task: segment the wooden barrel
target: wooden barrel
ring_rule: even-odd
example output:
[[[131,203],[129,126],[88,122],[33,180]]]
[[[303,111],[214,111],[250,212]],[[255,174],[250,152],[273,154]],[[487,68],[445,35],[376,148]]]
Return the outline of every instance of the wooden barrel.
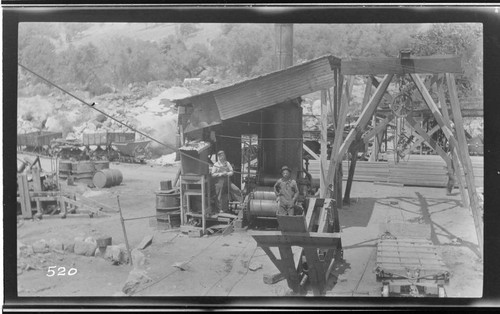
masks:
[[[158,223],[167,223],[171,229],[172,228],[180,226],[180,194],[176,193],[166,194],[168,193],[156,192],[156,211],[157,219]]]
[[[93,179],[92,181],[95,186],[99,188],[109,187],[118,185],[122,182],[123,178],[122,174],[119,170],[115,169],[102,169],[94,174]]]
[[[109,169],[109,161],[94,161],[94,166],[96,171],[102,170],[105,169]]]

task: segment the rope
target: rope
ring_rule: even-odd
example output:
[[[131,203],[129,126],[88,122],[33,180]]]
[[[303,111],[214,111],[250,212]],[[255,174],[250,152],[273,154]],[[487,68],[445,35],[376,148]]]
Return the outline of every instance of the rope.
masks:
[[[195,157],[185,153],[181,151],[175,147],[162,142],[154,138],[147,134],[142,132],[131,126],[127,124],[122,122],[114,117],[97,108],[91,104],[88,103],[76,96],[48,80],[19,63],[17,64],[27,71],[31,73],[50,85],[58,89],[76,99],[90,108],[102,114],[116,122],[149,139],[172,150],[197,161],[204,164],[211,165],[211,164],[207,162]]]

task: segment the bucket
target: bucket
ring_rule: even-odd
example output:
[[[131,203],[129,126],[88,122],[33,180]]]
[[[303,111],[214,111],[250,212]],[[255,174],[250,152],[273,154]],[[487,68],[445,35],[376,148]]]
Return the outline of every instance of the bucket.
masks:
[[[168,181],[160,181],[160,190],[165,191],[172,190],[172,181],[170,180],[166,180]]]
[[[99,188],[109,187],[113,186],[118,185],[122,182],[123,178],[122,174],[119,170],[115,169],[104,169],[95,173],[92,180],[94,185]]]

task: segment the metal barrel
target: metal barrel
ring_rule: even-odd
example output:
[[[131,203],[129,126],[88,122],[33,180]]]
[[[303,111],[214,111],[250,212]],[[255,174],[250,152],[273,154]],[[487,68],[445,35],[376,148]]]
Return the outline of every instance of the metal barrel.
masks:
[[[249,212],[250,216],[261,217],[275,217],[278,207],[278,203],[274,200],[268,200],[254,199],[249,201]]]
[[[93,183],[96,187],[101,188],[115,186],[121,184],[123,178],[122,174],[119,170],[115,169],[104,169],[95,173],[93,177]]]

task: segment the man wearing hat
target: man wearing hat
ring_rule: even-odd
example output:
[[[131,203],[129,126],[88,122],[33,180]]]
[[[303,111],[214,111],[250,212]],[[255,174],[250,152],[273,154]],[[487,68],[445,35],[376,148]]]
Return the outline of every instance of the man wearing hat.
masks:
[[[217,208],[222,212],[228,212],[229,206],[229,201],[228,196],[230,195],[232,199],[241,202],[242,200],[241,192],[238,187],[234,184],[230,182],[230,178],[233,174],[233,169],[230,163],[226,159],[225,152],[221,150],[217,154],[218,160],[213,166],[211,172],[212,177],[215,178],[216,202]]]
[[[297,184],[295,180],[291,179],[291,169],[284,165],[281,169],[282,178],[278,179],[274,186],[274,190],[277,197],[278,206],[277,215],[294,215],[294,206],[296,202],[299,195],[299,192]]]

